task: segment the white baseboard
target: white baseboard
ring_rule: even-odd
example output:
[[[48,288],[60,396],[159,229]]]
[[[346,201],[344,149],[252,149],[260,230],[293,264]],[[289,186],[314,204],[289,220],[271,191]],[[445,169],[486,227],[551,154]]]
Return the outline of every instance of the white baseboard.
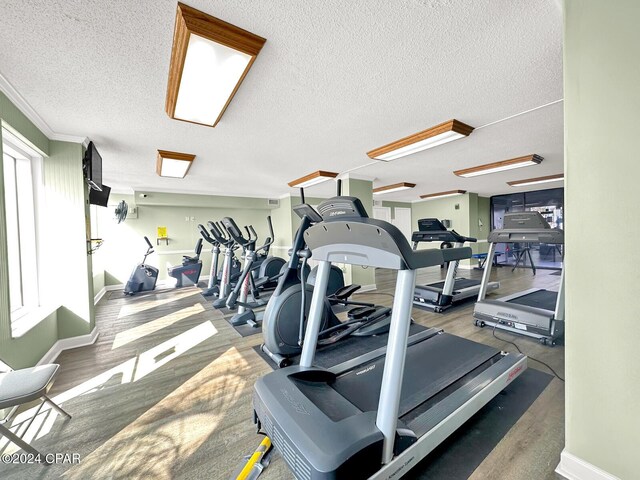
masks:
[[[97,327],[94,327],[91,333],[84,335],[62,339],[57,341],[41,359],[37,364],[38,365],[48,364],[54,362],[61,352],[65,350],[91,345],[95,343],[99,335]]]
[[[372,291],[377,289],[377,285],[375,284],[370,284],[366,285],[362,285],[360,289],[358,291],[359,293],[364,292]]]
[[[106,293],[108,288],[104,287],[94,296],[94,304],[95,306]]]
[[[554,471],[568,480],[620,480],[619,478],[569,453],[565,450],[562,451],[560,462]]]
[[[123,284],[114,284],[116,285],[111,285],[105,286],[105,291],[113,291],[120,290],[124,289],[125,285]]]

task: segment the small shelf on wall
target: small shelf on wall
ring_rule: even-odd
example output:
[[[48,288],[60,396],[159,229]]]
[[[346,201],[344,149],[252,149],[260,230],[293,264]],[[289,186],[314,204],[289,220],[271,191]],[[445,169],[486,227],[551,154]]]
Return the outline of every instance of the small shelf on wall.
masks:
[[[156,241],[157,246],[159,246],[161,241],[164,241],[167,246],[169,245],[169,237],[158,237],[157,236]]]
[[[93,238],[87,241],[87,253],[88,255],[92,255],[95,251],[97,251],[104,242],[104,240],[100,238],[96,238],[96,239]]]

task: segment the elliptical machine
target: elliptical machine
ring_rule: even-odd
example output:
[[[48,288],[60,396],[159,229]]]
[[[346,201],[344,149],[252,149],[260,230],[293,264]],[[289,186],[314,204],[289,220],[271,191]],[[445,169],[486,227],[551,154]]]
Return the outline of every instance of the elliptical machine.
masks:
[[[135,267],[124,289],[124,294],[129,295],[134,295],[135,293],[154,290],[156,285],[159,272],[157,268],[146,264],[146,259],[150,254],[154,253],[154,249],[149,239],[145,235],[144,239],[148,246],[142,262]]]
[[[238,312],[228,321],[234,326],[248,324],[253,327],[258,327],[260,318],[257,317],[253,309],[265,305],[265,301],[261,300],[252,273],[255,268],[256,256],[256,248],[255,243],[257,239],[257,235],[255,235],[245,238],[235,221],[230,217],[223,217],[222,222],[224,227],[236,244],[240,245],[243,250],[243,269],[239,277],[235,287],[228,296],[225,303],[226,307],[233,310],[238,307]],[[253,298],[253,302],[248,302],[248,298],[249,288]],[[256,230],[246,228],[249,235]],[[262,282],[266,283],[267,279]]]
[[[222,268],[220,274],[220,285],[217,299],[212,302],[213,308],[222,308],[226,306],[226,299],[231,292],[240,272],[240,265],[235,255],[234,251],[239,247],[221,224],[217,223],[219,229],[211,230],[215,238],[220,241],[225,248]],[[210,228],[214,227],[213,222],[207,222]]]
[[[269,235],[261,247],[255,248],[255,243],[257,240],[257,235],[252,225],[245,227],[249,234],[249,238],[253,239],[253,244],[255,255],[255,263],[252,267],[252,274],[254,277],[254,285],[258,288],[266,289],[275,288],[286,263],[285,259],[275,256],[269,256],[270,248],[274,241],[275,236],[272,224],[271,216],[267,216],[267,222]]]
[[[211,254],[212,252],[212,257],[209,278],[207,287],[200,292],[204,297],[215,295],[219,290],[219,286],[218,269],[220,249],[220,242],[211,236],[205,227],[201,223],[197,227],[203,239],[212,245]]]
[[[304,202],[304,193],[301,188],[301,199],[302,203],[293,207],[294,212],[301,218],[301,223],[296,234],[289,263],[266,307],[262,324],[264,342],[260,349],[275,362],[278,367],[283,367],[291,364],[291,357],[301,354],[306,325],[306,320],[314,287],[308,283],[305,275],[298,277],[298,265],[302,259],[301,271],[305,272],[305,267],[312,254],[306,246],[304,238],[305,232],[313,225],[322,221],[322,217],[309,205]],[[354,285],[344,286],[342,270],[331,264],[327,294],[325,298],[318,344],[322,346],[331,345],[348,336],[368,336],[386,333],[389,329],[391,309],[367,303],[346,300],[361,286]],[[348,313],[349,320],[343,322],[338,319],[332,308],[333,304],[352,305],[357,307]],[[341,181],[338,179],[338,194],[341,189]],[[313,270],[309,277],[315,277]]]

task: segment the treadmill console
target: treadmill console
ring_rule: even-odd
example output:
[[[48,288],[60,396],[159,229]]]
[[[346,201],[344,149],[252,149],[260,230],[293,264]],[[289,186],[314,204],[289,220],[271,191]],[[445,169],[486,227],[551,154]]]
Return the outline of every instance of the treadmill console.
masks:
[[[312,207],[305,203],[293,206],[293,210],[301,219],[306,215],[313,224],[321,222],[322,218],[318,212]]]
[[[348,196],[337,196],[324,201],[318,206],[318,210],[324,221],[330,221],[350,219],[369,218],[369,217],[360,199],[356,197]]]
[[[504,214],[503,229],[550,229],[550,225],[548,223],[540,213],[536,211],[532,211],[530,212],[508,213]]]
[[[448,230],[444,225],[439,219],[435,218],[426,218],[424,219],[418,219],[418,225],[419,231],[424,232],[435,232],[433,231],[445,232]]]

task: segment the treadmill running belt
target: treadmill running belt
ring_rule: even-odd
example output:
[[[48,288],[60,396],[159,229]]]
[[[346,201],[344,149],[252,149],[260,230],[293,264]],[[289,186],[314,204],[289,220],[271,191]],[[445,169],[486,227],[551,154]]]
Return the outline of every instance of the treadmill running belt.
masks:
[[[399,412],[400,417],[412,410],[469,372],[498,354],[500,350],[448,334],[444,333],[408,347],[407,352]],[[375,411],[378,405],[380,390],[385,358],[383,357],[345,373],[337,378],[332,387],[362,411]]]
[[[542,309],[550,311],[554,311],[556,306],[557,296],[557,292],[542,289],[507,301],[510,303],[518,304]]]
[[[481,282],[479,280],[463,278],[457,278],[454,283],[454,292],[463,289],[476,286],[479,286]],[[425,286],[441,290],[444,288],[444,281],[440,281],[442,282],[432,283]],[[420,288],[419,284],[416,289]]]

